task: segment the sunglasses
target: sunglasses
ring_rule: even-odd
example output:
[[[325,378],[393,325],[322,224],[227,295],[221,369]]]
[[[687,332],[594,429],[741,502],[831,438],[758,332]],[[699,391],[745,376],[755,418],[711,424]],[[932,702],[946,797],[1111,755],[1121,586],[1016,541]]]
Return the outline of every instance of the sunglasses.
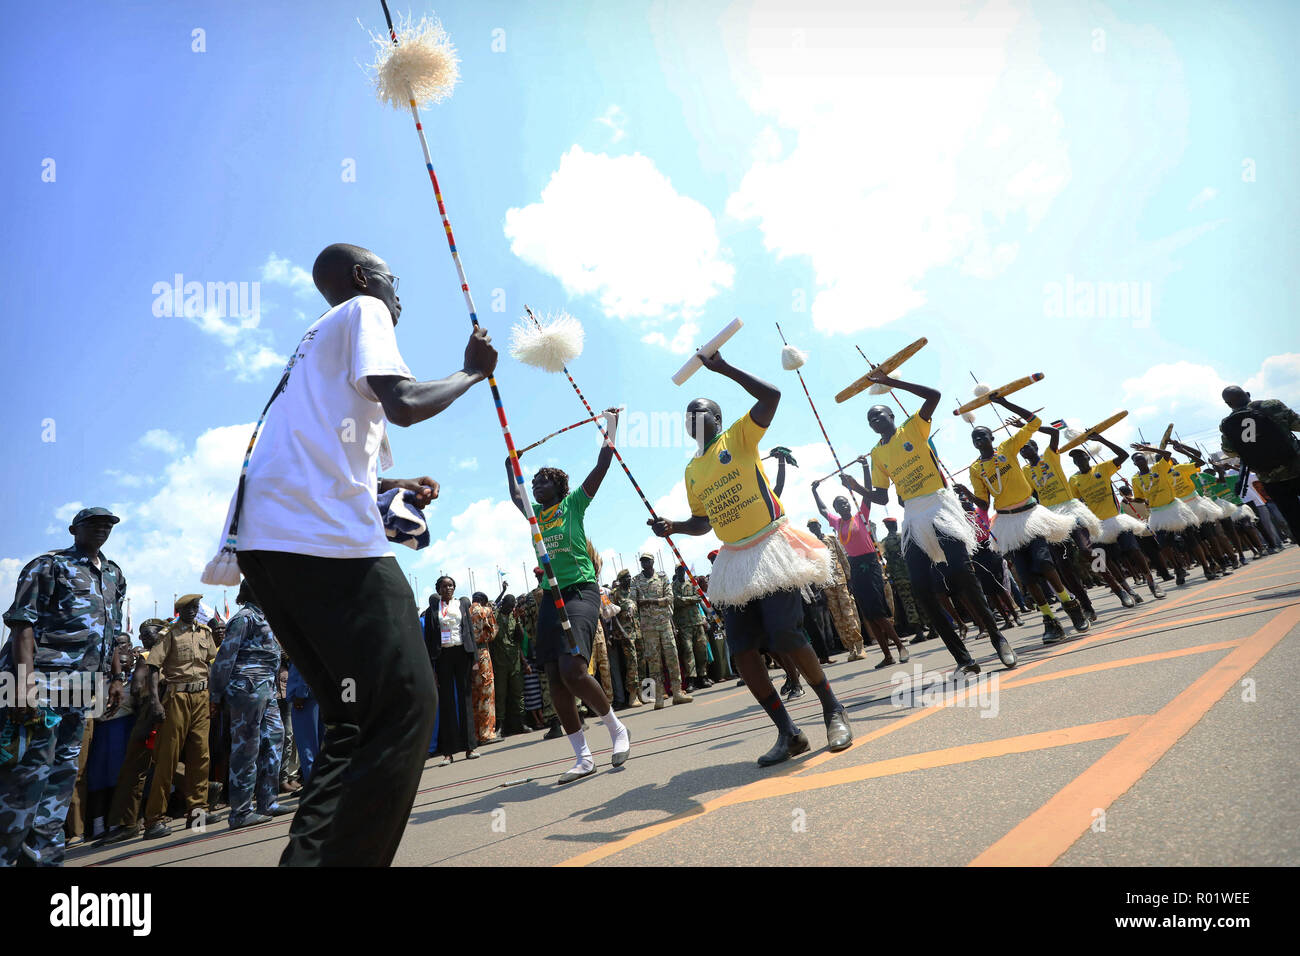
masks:
[[[397,291],[400,282],[400,278],[394,275],[362,267],[362,271],[366,273],[386,278],[395,292]]]

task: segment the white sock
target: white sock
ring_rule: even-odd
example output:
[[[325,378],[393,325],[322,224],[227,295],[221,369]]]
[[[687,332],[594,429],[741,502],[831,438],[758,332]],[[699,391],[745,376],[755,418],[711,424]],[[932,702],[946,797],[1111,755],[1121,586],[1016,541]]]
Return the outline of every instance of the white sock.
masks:
[[[612,707],[602,718],[610,734],[614,753],[621,753],[630,750],[630,741],[626,727],[617,717]]]
[[[589,767],[594,766],[594,761],[582,729],[572,734],[566,735],[576,755],[576,766]]]

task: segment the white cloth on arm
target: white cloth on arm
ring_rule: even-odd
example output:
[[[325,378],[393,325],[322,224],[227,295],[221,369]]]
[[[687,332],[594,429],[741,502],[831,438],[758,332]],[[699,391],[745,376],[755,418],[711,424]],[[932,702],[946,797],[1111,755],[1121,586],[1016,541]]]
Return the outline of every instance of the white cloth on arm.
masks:
[[[270,550],[333,558],[379,557],[392,554],[376,502],[378,471],[391,467],[383,408],[365,380],[372,375],[414,379],[398,350],[393,322],[386,306],[373,296],[357,296],[326,313],[306,332],[297,347],[287,385],[271,406],[248,468],[244,501],[239,524],[238,550]],[[231,518],[228,510],[222,541]]]

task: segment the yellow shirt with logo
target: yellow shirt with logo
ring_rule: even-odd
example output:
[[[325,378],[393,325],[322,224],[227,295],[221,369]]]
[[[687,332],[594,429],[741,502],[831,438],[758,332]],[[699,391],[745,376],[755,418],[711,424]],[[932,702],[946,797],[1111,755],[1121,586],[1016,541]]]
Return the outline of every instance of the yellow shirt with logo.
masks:
[[[1032,490],[1028,480],[1017,463],[1016,455],[1042,424],[1041,419],[1035,416],[1009,438],[997,446],[992,459],[976,459],[970,466],[972,489],[977,496],[989,498],[997,510],[1017,505],[1032,497]]]
[[[1191,463],[1181,463],[1170,467],[1175,497],[1184,499],[1197,493],[1196,488],[1191,476],[1199,472],[1199,467]]]
[[[1172,467],[1169,461],[1162,458],[1145,474],[1135,474],[1131,483],[1135,497],[1144,500],[1152,509],[1168,505],[1175,499],[1174,482],[1171,476]]]
[[[686,492],[692,515],[708,517],[718,538],[725,543],[734,544],[755,535],[784,513],[781,503],[772,490],[764,470],[757,445],[766,429],[756,425],[748,413],[714,439],[699,458],[694,459],[685,470]]]
[[[881,441],[870,451],[872,486],[885,488],[893,481],[898,499],[902,501],[936,492],[944,487],[943,479],[927,441],[932,423],[913,414],[897,429],[889,442]]]
[[[1042,452],[1038,464],[1021,466],[1023,473],[1037,494],[1040,504],[1050,507],[1072,500],[1075,496],[1071,490],[1066,474],[1062,468],[1059,454],[1048,449]]]
[[[1100,463],[1087,472],[1071,475],[1068,480],[1069,487],[1075,496],[1084,502],[1100,521],[1117,516],[1118,510],[1110,479],[1118,470],[1118,465],[1112,460]]]

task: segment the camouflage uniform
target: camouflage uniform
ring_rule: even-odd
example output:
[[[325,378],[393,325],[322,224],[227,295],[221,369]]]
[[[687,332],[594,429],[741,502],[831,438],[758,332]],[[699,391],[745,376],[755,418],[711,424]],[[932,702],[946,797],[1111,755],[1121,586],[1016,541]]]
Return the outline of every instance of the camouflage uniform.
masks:
[[[498,635],[489,645],[496,685],[495,712],[497,729],[503,733],[521,733],[524,729],[522,650],[522,625],[513,613],[498,615]]]
[[[277,803],[284,732],[277,694],[281,649],[261,609],[248,602],[229,619],[225,638],[212,668],[209,688],[212,700],[220,705],[224,701],[230,713],[231,743],[228,788],[231,826],[239,824],[252,811],[255,795],[257,813],[269,814]]]
[[[849,568],[848,556],[835,533],[822,538],[832,555],[832,584],[823,589],[827,607],[842,645],[849,651],[851,661],[865,658],[861,628],[856,603],[848,586]]]
[[[207,682],[209,668],[216,656],[216,644],[210,629],[196,622],[188,625],[178,619],[166,629],[149,657],[149,668],[160,671],[160,679],[167,682],[166,700],[162,702],[165,716],[156,738],[156,767],[146,806],[146,826],[161,822],[164,817],[177,764],[183,759],[185,767],[184,791],[187,816],[206,808],[209,761],[208,745],[210,722]]]
[[[700,596],[689,579],[684,577],[681,581],[673,580],[674,615],[679,655],[686,664],[688,675],[700,680],[707,678],[709,657],[706,634]],[[690,662],[694,658],[694,671],[692,676]]]
[[[656,704],[665,697],[665,678],[680,690],[681,677],[672,618],[672,587],[663,573],[655,572],[648,578],[641,574],[632,575],[631,594],[638,607],[640,628],[644,646],[648,674],[655,682]],[[662,668],[665,661],[667,665],[667,674]]]
[[[619,642],[624,650],[626,665],[624,669],[624,685],[628,701],[639,699],[640,689],[639,665],[637,644],[640,637],[638,622],[637,606],[630,593],[630,579],[626,577],[619,577],[611,588],[610,600],[620,608],[619,613],[610,620],[610,628],[613,639]]]
[[[524,625],[535,648],[537,639],[537,625],[540,603],[543,598],[543,589],[539,586],[529,593],[523,600]],[[544,722],[551,723],[559,718],[552,703],[548,680],[544,666],[538,665],[537,669],[543,701],[542,714]]]
[[[903,607],[896,610],[895,617],[897,624],[902,624],[905,628],[899,628],[900,633],[907,633],[907,629],[922,633],[927,625],[923,612],[913,597],[910,579],[903,555],[901,535],[895,527],[880,543],[879,549],[885,559],[890,581],[896,597]]]
[[[89,706],[49,706],[77,701],[51,701],[48,696],[51,683],[70,680],[89,688],[93,673],[112,671],[117,643],[126,639],[121,626],[126,583],[120,567],[100,553],[101,568],[74,547],[50,552],[29,562],[19,574],[14,602],[3,617],[10,629],[32,625],[35,637],[33,665],[38,707],[36,722],[25,725],[9,724],[12,712],[0,709],[0,727],[28,736],[24,755],[0,769],[0,867],[17,865],[20,859],[39,865],[61,866],[64,856],[64,825],[78,774],[78,764]],[[0,672],[15,673],[12,639],[0,651]]]

